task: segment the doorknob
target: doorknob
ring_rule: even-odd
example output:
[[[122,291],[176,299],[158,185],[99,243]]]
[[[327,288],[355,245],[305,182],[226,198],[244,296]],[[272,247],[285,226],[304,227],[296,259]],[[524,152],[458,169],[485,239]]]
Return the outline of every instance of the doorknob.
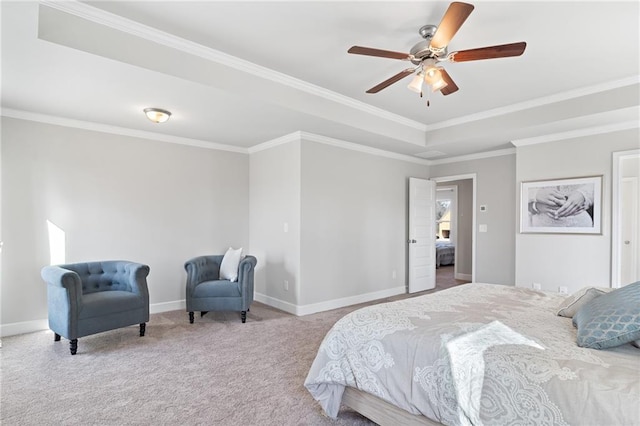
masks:
[[[410,239],[409,238],[408,243],[416,243],[418,242],[414,239]]]
[[[629,245],[630,243],[630,241],[629,240],[625,240],[624,243],[625,245]]]

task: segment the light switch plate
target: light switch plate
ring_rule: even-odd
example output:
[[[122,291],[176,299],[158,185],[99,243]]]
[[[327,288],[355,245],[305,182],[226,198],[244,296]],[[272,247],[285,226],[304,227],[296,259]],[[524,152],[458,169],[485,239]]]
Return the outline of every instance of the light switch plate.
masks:
[[[480,224],[479,227],[479,232],[487,232],[487,225],[485,224]]]

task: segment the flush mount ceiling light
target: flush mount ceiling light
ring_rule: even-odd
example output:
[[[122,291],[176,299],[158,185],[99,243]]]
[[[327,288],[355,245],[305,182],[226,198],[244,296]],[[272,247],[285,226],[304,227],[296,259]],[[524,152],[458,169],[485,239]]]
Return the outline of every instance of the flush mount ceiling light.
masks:
[[[155,123],[162,123],[167,121],[171,117],[171,112],[169,111],[157,108],[145,108],[144,111],[148,119]]]

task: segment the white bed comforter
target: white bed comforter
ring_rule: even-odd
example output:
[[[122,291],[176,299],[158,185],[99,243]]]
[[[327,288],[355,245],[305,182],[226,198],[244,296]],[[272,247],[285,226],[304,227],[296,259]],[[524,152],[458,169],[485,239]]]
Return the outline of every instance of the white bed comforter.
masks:
[[[337,322],[324,338],[304,384],[330,417],[337,417],[345,385],[351,386],[379,397],[413,414],[420,414],[444,424],[549,425],[629,425],[640,424],[640,349],[627,345],[604,351],[580,348],[576,344],[576,335],[570,319],[556,316],[555,312],[564,296],[493,284],[467,284],[433,294],[371,306],[350,313]]]

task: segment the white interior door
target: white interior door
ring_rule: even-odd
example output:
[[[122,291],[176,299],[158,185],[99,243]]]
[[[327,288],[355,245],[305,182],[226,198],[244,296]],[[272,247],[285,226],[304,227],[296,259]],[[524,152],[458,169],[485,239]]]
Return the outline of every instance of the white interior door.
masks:
[[[638,269],[640,266],[638,263],[638,239],[640,230],[638,228],[639,215],[638,184],[638,178],[633,177],[623,178],[621,184],[620,197],[621,209],[620,213],[621,217],[620,244],[621,270],[620,285],[626,285],[640,280]]]
[[[435,288],[435,237],[436,233],[435,212],[435,205],[436,183],[425,179],[409,178],[409,238],[408,242],[409,248],[409,294]]]

